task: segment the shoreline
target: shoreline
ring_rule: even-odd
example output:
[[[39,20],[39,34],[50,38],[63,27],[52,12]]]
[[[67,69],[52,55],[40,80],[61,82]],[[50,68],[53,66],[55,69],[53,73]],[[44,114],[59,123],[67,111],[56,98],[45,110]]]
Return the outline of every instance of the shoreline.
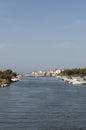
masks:
[[[19,81],[19,78],[17,76],[16,78],[12,78],[10,82],[8,83],[9,82],[5,80],[7,79],[3,79],[6,81],[1,83],[0,84],[0,88],[3,88],[10,85],[12,83]]]
[[[66,82],[73,85],[86,85],[86,76],[82,77],[78,76],[76,77],[70,76],[72,77],[66,76],[59,76],[55,77],[57,78],[64,81],[65,82]]]

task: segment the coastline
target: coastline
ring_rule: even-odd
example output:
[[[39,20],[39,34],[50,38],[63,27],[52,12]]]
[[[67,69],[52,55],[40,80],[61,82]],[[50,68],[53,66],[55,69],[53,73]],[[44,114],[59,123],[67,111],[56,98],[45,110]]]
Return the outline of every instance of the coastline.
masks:
[[[19,81],[19,78],[12,78],[10,82],[6,81],[6,78],[5,80],[4,78],[5,82],[0,83],[0,88],[3,87],[1,88],[8,86],[12,83]]]
[[[18,81],[20,79],[20,75],[16,73],[9,69],[7,70],[0,70],[0,87],[4,87],[8,86],[12,83]]]
[[[70,76],[72,77],[68,76],[58,76],[55,78],[57,78],[64,81],[65,82],[66,82],[73,85],[86,85],[86,76],[82,77],[79,76],[75,77]]]

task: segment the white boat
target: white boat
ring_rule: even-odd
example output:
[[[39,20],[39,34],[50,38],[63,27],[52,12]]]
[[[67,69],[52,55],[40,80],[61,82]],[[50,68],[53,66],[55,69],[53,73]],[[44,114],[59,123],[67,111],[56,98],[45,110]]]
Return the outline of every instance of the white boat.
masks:
[[[81,79],[74,79],[70,82],[74,85],[86,84],[86,83],[85,79],[84,81],[83,78],[79,78]]]
[[[14,82],[19,81],[19,78],[13,78],[10,80]]]

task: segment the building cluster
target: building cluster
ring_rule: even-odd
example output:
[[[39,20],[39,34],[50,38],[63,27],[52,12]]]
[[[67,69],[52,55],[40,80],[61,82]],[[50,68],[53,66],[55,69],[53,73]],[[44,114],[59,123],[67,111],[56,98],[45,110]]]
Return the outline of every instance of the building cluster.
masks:
[[[61,73],[61,70],[57,69],[56,70],[52,70],[44,71],[35,71],[30,74],[30,76],[56,76]]]

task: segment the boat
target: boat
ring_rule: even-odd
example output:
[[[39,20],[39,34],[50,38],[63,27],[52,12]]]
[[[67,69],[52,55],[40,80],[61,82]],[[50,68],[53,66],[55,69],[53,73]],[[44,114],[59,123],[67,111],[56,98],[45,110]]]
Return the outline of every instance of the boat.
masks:
[[[71,81],[70,83],[74,85],[86,84],[86,80],[82,79],[84,78],[80,78],[78,79],[76,78],[72,80]]]
[[[13,78],[10,80],[14,82],[19,81],[19,78]]]

